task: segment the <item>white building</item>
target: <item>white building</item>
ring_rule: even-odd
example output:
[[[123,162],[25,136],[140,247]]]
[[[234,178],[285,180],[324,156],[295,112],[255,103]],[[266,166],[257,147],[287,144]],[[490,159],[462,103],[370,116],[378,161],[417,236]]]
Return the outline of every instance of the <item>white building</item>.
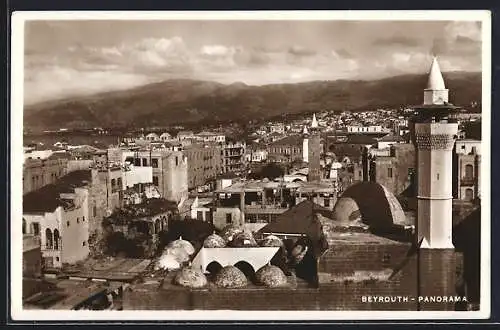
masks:
[[[53,187],[39,189],[24,196],[23,205],[23,233],[33,235],[40,238],[43,262],[47,268],[60,268],[65,263],[72,264],[85,259],[89,253],[88,241],[89,237],[89,193],[86,187],[75,188],[73,192],[63,192],[55,190]]]
[[[457,140],[455,144],[456,146],[456,153],[459,154],[467,155],[473,153],[475,153],[479,155],[481,154],[481,140],[468,139],[464,139],[462,140]]]

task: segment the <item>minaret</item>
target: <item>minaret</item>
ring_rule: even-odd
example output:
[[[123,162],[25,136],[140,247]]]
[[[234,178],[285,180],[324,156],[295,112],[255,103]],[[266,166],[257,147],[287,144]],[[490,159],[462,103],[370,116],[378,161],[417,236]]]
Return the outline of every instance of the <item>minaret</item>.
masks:
[[[452,249],[452,151],[458,130],[458,125],[451,116],[456,107],[448,103],[448,93],[436,58],[434,58],[430,69],[427,86],[424,92],[424,103],[415,109],[413,140],[417,150],[418,202],[417,216],[418,220],[417,226],[418,240],[422,240],[421,248],[434,249]]]
[[[321,179],[320,158],[321,154],[320,139],[320,133],[317,120],[314,113],[309,132],[308,147],[308,164],[309,166],[308,181],[313,182],[319,182]]]
[[[308,162],[309,150],[308,152],[309,140],[309,133],[306,126],[304,126],[302,134],[303,134],[303,143],[302,148],[303,158],[303,162]]]

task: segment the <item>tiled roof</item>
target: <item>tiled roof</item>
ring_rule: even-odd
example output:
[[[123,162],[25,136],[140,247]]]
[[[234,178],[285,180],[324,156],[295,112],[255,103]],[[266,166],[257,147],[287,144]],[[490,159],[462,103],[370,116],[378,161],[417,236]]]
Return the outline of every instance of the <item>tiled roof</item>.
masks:
[[[298,135],[290,135],[292,136],[288,136],[276,141],[270,144],[272,146],[284,145],[289,146],[287,145],[298,146],[302,146],[303,140],[302,136]]]

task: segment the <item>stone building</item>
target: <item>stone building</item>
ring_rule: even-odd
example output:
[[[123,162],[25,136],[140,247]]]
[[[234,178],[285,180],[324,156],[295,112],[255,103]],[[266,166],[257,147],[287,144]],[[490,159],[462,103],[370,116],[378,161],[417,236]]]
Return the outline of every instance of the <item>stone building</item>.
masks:
[[[384,150],[376,149],[372,149],[364,154],[365,161],[368,165],[363,167],[363,171],[362,180],[380,183],[397,196],[409,188],[415,178],[416,169],[415,168],[415,148],[413,144],[395,144]],[[362,171],[358,167],[357,172]]]
[[[222,172],[222,160],[221,155],[222,149],[219,145],[211,144],[213,145],[192,144],[184,148],[183,153],[187,158],[188,168],[188,189],[193,189],[207,184],[207,182],[215,180],[216,176]]]
[[[239,225],[243,225],[247,223],[268,223],[274,221],[276,217],[295,205],[300,203],[305,200],[310,200],[319,205],[332,210],[336,200],[336,187],[327,182],[275,182],[264,180],[260,181],[238,182],[225,188],[218,190],[213,207],[212,218],[214,226],[220,229],[229,224]]]
[[[294,161],[303,161],[303,142],[304,138],[299,135],[292,135],[287,137],[283,138],[271,143],[266,147],[267,151],[267,157],[269,161],[275,162],[286,163],[290,163]]]
[[[188,161],[181,151],[155,150],[147,149],[132,151],[123,151],[122,159],[123,163],[127,162],[135,166],[152,167],[153,175],[152,179],[153,183],[158,189],[163,198],[179,203],[187,198],[188,194]]]
[[[23,194],[25,194],[43,187],[44,186],[55,183],[58,179],[67,173],[67,168],[68,158],[62,158],[52,155],[45,159],[25,159],[23,166]]]
[[[223,144],[222,157],[222,162],[223,172],[226,173],[231,172],[236,173],[240,173],[244,171],[246,165],[245,160],[246,146],[245,142],[227,142]]]
[[[481,140],[457,140],[454,150],[453,157],[453,197],[462,200],[469,201],[473,201],[480,198],[481,186]]]

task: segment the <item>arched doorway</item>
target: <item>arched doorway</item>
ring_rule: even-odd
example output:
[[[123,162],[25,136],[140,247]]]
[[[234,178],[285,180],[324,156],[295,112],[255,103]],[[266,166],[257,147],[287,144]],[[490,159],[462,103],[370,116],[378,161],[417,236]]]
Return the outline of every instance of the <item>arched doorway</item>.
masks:
[[[51,230],[47,228],[46,231],[46,249],[52,249],[53,247],[53,237],[52,232]]]

